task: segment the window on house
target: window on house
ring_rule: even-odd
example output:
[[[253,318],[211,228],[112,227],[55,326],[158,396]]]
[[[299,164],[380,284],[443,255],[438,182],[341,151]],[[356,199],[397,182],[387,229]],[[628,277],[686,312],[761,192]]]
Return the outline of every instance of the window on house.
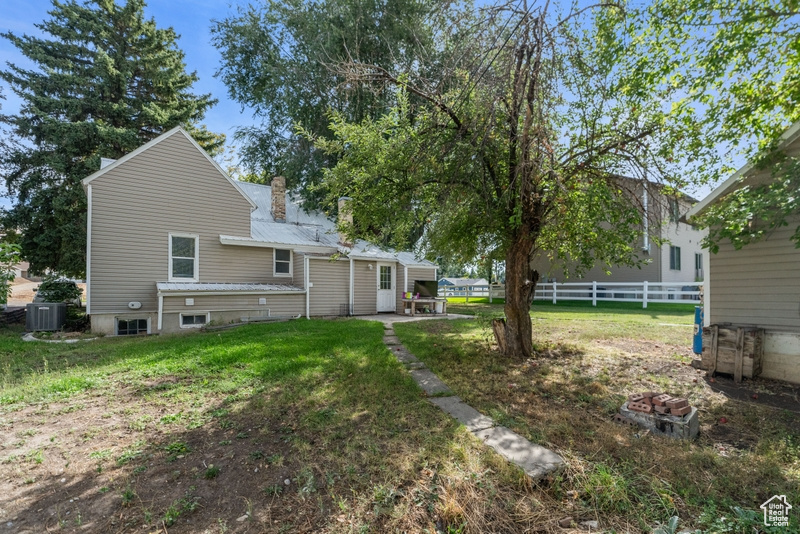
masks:
[[[681,262],[680,247],[670,246],[670,270],[681,270]]]
[[[292,254],[291,250],[285,249],[274,249],[274,276],[291,276],[292,266]]]
[[[703,258],[702,253],[695,253],[695,278],[697,282],[703,280]]]
[[[117,319],[117,335],[129,335],[144,334],[148,333],[148,319]]]
[[[180,314],[180,324],[181,328],[185,328],[200,327],[208,323],[208,314]]]
[[[197,281],[198,277],[198,237],[191,235],[176,235],[170,234],[170,262],[169,269],[170,281]]]
[[[670,222],[677,222],[680,218],[680,206],[677,198],[669,198],[669,216]]]
[[[380,266],[380,290],[391,290],[392,288],[391,276],[392,276],[392,266]]]

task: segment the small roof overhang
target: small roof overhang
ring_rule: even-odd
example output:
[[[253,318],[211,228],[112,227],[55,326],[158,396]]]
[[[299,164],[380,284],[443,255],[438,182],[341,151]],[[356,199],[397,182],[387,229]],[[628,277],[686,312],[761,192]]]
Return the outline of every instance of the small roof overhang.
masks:
[[[158,296],[190,296],[200,294],[227,295],[278,294],[304,294],[305,290],[295,286],[284,284],[240,283],[205,283],[183,282],[156,282]]]
[[[258,240],[251,237],[247,237],[220,235],[220,243],[224,245],[245,246],[267,248],[292,249],[296,252],[318,252],[332,254],[337,252],[336,248],[322,245],[297,244]]]

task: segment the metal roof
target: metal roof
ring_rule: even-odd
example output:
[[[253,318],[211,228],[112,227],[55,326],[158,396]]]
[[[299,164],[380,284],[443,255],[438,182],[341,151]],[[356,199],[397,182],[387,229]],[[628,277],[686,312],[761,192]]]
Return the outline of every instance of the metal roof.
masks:
[[[303,289],[295,286],[283,284],[243,283],[205,283],[183,282],[156,282],[158,292],[177,292],[181,291],[212,292],[246,291],[251,292],[273,292],[277,291],[286,292],[303,292]]]
[[[351,247],[345,247],[340,244],[335,221],[318,211],[305,212],[300,201],[287,193],[286,198],[286,222],[275,222],[271,212],[272,192],[270,186],[245,182],[238,182],[239,186],[250,198],[257,207],[251,214],[251,236],[245,237],[223,236],[229,244],[238,241],[243,244],[257,242],[272,244],[281,244],[298,249],[297,252],[302,252],[304,246],[316,252],[320,252],[319,246],[331,248],[331,253],[338,252],[356,259],[398,261],[405,266],[436,267],[433,263],[423,259],[418,259],[412,252],[399,252],[389,249],[383,249],[373,244],[360,240]]]

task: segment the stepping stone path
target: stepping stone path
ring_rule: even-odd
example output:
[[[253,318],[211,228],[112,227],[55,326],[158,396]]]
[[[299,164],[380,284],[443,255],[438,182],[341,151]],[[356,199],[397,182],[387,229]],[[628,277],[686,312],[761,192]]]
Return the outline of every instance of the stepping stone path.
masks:
[[[412,377],[429,398],[429,402],[437,406],[457,420],[487,445],[509,461],[517,465],[535,481],[565,466],[560,456],[546,448],[535,444],[505,427],[497,425],[491,418],[482,414],[453,394],[449,387],[401,344],[394,331],[391,323],[386,323],[384,341],[395,356],[409,371]]]

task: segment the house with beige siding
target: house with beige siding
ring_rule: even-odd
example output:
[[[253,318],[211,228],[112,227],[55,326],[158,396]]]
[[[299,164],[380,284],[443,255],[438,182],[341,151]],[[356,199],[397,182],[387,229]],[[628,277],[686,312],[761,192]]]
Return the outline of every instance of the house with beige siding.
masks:
[[[349,244],[336,231],[336,223],[320,213],[307,213],[287,194],[283,178],[275,178],[270,186],[240,182],[230,178],[182,128],[175,128],[116,161],[104,160],[101,170],[82,180],[88,203],[87,226],[87,309],[94,332],[118,335],[185,331],[211,323],[262,320],[279,317],[363,315],[402,311],[401,292],[413,290],[414,280],[436,280],[436,266],[409,253],[380,249],[364,242]]]
[[[623,267],[603,265],[596,265],[580,275],[572,275],[567,279],[568,260],[550,258],[549,251],[538,251],[532,261],[532,267],[540,273],[540,282],[557,282],[640,283],[647,281],[652,284],[670,283],[693,286],[704,280],[703,262],[707,252],[700,245],[707,232],[685,221],[685,216],[696,200],[684,194],[665,194],[662,187],[656,184],[624,178],[619,181],[641,211],[644,223],[643,236],[634,247],[634,256],[640,265],[636,267]]]
[[[761,239],[736,250],[730,242],[720,242],[718,252],[706,255],[706,288],[704,298],[704,325],[763,328],[765,332],[763,347],[761,376],[800,383],[800,250],[790,238],[800,225],[800,216],[795,215],[788,220],[788,225],[776,228]],[[775,179],[774,169],[757,167],[749,163],[734,174],[693,207],[687,217],[695,217],[736,190],[748,186],[753,187],[766,184]],[[800,154],[800,121],[784,132],[778,149],[787,157],[796,161]]]

